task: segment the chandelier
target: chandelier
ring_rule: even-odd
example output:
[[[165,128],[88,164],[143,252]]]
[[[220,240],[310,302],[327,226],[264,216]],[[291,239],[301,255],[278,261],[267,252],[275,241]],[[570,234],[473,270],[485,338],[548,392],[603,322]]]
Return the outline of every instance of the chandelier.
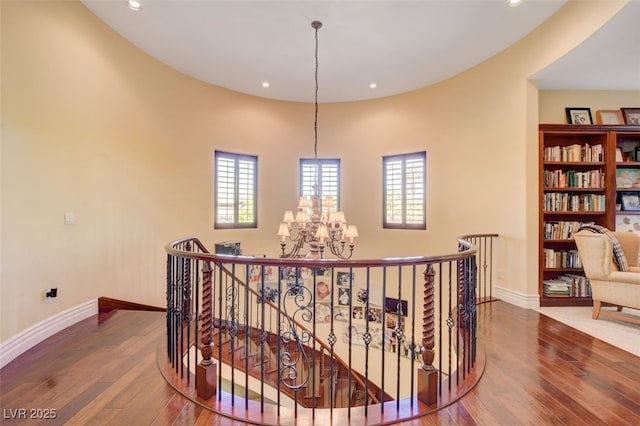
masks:
[[[317,126],[318,118],[318,31],[322,26],[321,21],[314,21],[310,24],[315,30],[315,109],[314,132],[314,158],[316,162],[316,179],[311,197],[301,196],[299,202],[296,215],[290,210],[285,211],[284,217],[277,234],[281,239],[280,243],[282,252],[281,257],[288,258],[309,256],[315,259],[322,259],[326,249],[339,259],[347,259],[351,257],[355,246],[354,238],[359,236],[356,225],[348,225],[343,212],[334,210],[333,197],[326,197],[322,202],[317,179],[320,168],[317,152],[318,138]],[[287,251],[287,240],[293,243],[291,249]],[[308,253],[305,253],[305,245],[309,246]]]

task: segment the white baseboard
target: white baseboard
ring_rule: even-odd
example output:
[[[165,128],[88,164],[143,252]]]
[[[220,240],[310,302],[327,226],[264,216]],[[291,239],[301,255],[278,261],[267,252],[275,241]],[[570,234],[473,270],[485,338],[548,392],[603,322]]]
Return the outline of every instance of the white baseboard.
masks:
[[[506,302],[517,306],[522,308],[529,309],[539,309],[539,296],[521,293],[513,290],[497,286],[493,286],[493,293],[494,297]]]
[[[0,369],[23,353],[60,331],[78,322],[97,314],[98,312],[98,299],[94,299],[66,310],[44,320],[30,327],[14,336],[1,344],[0,345]]]

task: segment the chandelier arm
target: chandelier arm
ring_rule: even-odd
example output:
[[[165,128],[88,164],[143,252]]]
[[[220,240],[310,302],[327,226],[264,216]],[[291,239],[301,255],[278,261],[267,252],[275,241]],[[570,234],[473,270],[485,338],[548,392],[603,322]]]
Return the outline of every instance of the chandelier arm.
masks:
[[[304,232],[300,232],[295,239],[289,238],[290,240],[294,242],[293,246],[287,254],[286,249],[286,242],[281,242],[282,257],[285,258],[298,257],[301,249],[306,241],[306,236]]]

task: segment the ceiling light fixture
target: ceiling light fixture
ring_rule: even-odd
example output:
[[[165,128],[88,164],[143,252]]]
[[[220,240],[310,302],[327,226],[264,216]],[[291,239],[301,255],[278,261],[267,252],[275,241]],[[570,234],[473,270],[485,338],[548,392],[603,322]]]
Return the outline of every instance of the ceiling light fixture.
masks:
[[[347,225],[344,213],[336,210],[333,201],[333,197],[325,197],[323,202],[319,193],[317,177],[320,168],[317,155],[318,135],[318,31],[322,26],[321,21],[314,21],[310,24],[315,31],[315,87],[314,158],[316,162],[316,181],[313,188],[314,194],[309,198],[301,195],[295,218],[291,210],[285,211],[284,217],[277,234],[281,239],[280,243],[282,252],[281,257],[290,258],[310,257],[316,259],[322,258],[326,247],[336,258],[347,259],[351,257],[355,246],[354,238],[359,236],[356,225]],[[287,238],[294,243],[290,251],[286,252]],[[349,254],[345,253],[346,238],[349,238]],[[309,244],[309,254],[303,251],[305,244]]]
[[[265,81],[265,82],[262,83],[262,87],[265,88],[266,88],[270,87],[270,83]]]
[[[139,1],[133,0],[129,0],[128,2],[128,6],[131,10],[136,11],[141,11],[142,9],[142,3]]]
[[[377,84],[375,83],[370,83],[369,87],[372,89],[375,89],[377,86]]]
[[[519,5],[524,1],[522,0],[508,0],[508,6],[511,7],[515,7]]]

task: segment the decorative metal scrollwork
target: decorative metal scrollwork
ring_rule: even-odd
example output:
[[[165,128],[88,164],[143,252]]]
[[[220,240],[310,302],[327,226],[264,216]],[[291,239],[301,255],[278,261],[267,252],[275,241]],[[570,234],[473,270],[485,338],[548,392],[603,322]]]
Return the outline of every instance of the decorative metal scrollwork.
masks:
[[[309,381],[311,365],[306,348],[312,337],[309,331],[300,329],[295,322],[298,317],[308,322],[313,322],[313,293],[299,281],[288,283],[287,289],[283,295],[283,307],[285,320],[280,325],[280,340],[283,349],[280,356],[280,363],[281,381],[283,385],[294,391],[304,387]],[[284,303],[285,299],[292,301],[295,307],[294,312],[289,312],[288,303]]]
[[[229,285],[228,283],[225,290],[226,308],[226,315],[227,329],[229,334],[232,339],[236,337],[238,333],[238,311],[236,307],[238,306],[238,292],[232,281]]]

